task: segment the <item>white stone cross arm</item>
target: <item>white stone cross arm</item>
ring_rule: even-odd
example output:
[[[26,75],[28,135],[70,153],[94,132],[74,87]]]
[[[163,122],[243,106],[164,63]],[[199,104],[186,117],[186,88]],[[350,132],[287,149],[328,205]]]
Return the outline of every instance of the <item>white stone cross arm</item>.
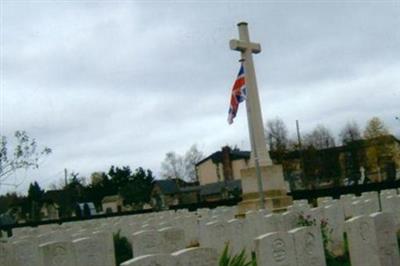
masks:
[[[261,52],[261,47],[259,43],[256,43],[250,42],[249,35],[246,22],[240,22],[239,24],[238,22],[239,32],[239,40],[234,39],[230,41],[230,48],[233,50],[244,52],[248,49],[253,53],[257,54]]]
[[[254,53],[256,54],[261,52],[261,45],[258,43],[254,43],[246,41],[233,39],[234,40],[230,40],[230,49],[242,52],[245,52],[246,49],[250,49],[252,53]]]

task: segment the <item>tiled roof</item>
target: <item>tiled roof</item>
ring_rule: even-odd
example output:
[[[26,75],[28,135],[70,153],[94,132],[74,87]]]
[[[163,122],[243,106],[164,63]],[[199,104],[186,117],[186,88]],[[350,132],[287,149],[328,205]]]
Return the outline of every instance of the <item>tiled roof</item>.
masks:
[[[201,186],[200,195],[203,196],[211,195],[220,194],[224,188],[225,188],[230,191],[237,189],[241,190],[241,180],[231,180],[229,181],[212,183]]]

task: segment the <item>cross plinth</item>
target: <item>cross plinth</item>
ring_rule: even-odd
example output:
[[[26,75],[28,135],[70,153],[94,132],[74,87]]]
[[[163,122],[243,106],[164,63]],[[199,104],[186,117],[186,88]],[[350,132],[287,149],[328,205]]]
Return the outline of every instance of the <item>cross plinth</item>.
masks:
[[[273,165],[269,155],[265,139],[263,122],[258,91],[255,72],[252,55],[254,53],[256,54],[261,52],[261,48],[260,44],[251,42],[250,41],[248,30],[246,21],[238,23],[239,33],[239,40],[234,39],[230,41],[230,48],[233,50],[240,51],[245,73],[245,80],[247,92],[247,97],[246,104],[248,123],[251,146],[252,146],[250,164],[254,166],[257,160],[260,165]]]

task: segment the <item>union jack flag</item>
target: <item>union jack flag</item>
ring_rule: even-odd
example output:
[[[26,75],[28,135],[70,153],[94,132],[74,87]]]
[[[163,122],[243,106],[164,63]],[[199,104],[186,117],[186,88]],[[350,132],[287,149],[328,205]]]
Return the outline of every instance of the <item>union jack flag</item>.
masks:
[[[233,120],[236,116],[238,110],[239,104],[245,100],[246,100],[247,94],[245,84],[245,75],[243,65],[242,63],[237,77],[233,86],[231,95],[230,106],[228,113],[228,123],[231,124],[233,123]]]

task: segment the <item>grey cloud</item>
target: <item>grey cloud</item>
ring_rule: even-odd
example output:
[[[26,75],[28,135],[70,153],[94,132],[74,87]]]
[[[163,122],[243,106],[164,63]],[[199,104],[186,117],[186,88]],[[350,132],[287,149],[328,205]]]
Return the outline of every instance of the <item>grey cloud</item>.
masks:
[[[254,58],[256,66],[264,118],[283,117],[293,134],[295,119],[301,120],[302,131],[306,132],[322,122],[336,133],[348,119],[354,119],[361,125],[372,116],[381,116],[396,134],[400,134],[400,123],[394,120],[400,95],[398,87],[400,31],[399,5],[388,3],[283,3],[235,2],[226,3],[180,3],[88,2],[84,3],[72,2],[5,2],[2,22],[2,47],[1,62],[4,69],[1,132],[7,135],[18,129],[25,129],[40,142],[53,148],[54,152],[39,171],[30,174],[48,184],[65,166],[85,175],[97,170],[105,170],[112,164],[129,164],[133,167],[145,166],[158,173],[160,163],[166,152],[173,150],[181,153],[197,142],[207,154],[226,144],[237,144],[244,148],[248,148],[245,106],[241,106],[237,119],[231,127],[227,125],[226,120],[230,89],[238,69],[239,53],[229,50],[228,40],[237,37],[236,23],[241,20],[249,21],[251,39],[261,43],[263,51]]]

